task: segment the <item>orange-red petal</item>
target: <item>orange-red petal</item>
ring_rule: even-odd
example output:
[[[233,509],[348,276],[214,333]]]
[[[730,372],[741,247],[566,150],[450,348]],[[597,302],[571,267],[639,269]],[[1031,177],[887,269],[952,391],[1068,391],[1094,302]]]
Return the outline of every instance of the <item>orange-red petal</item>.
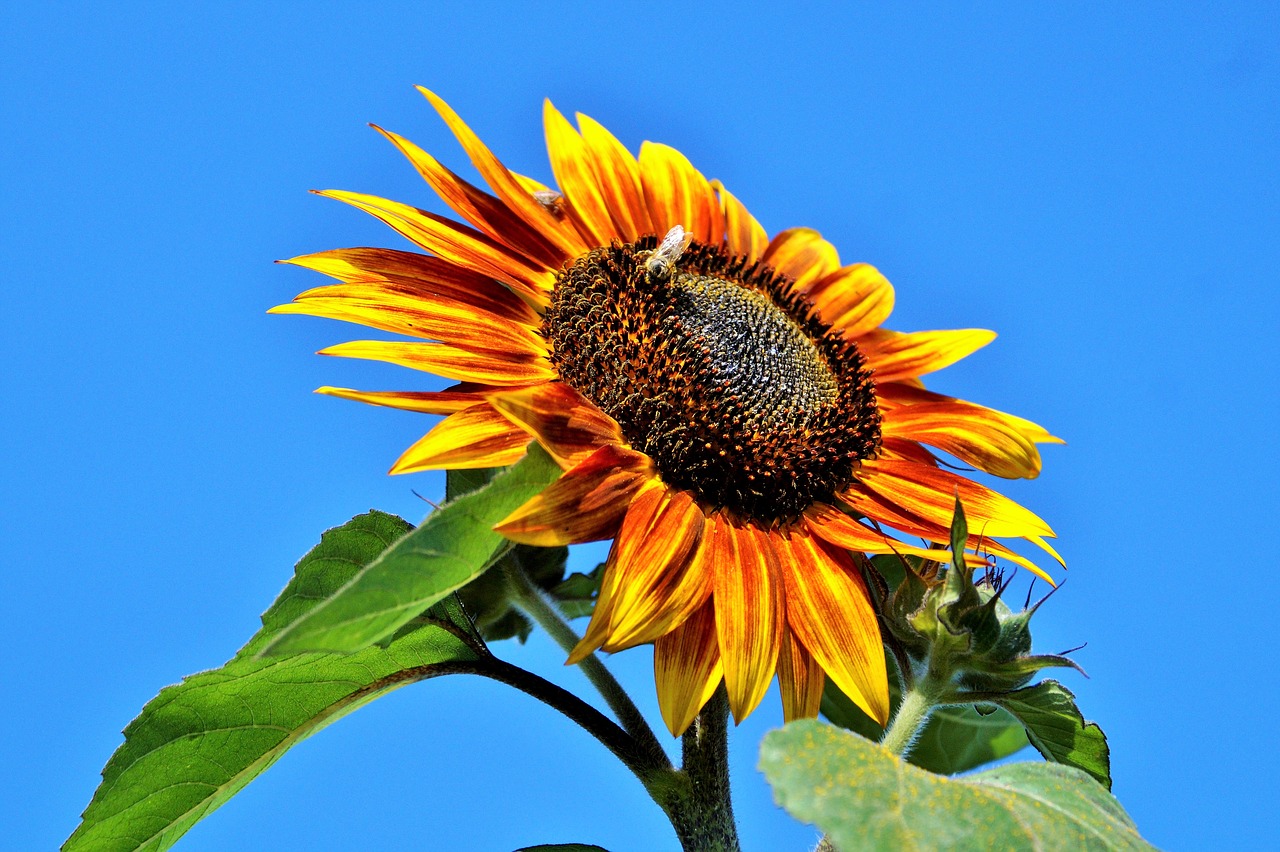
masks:
[[[417,295],[469,306],[530,328],[538,328],[541,315],[491,276],[465,269],[442,258],[399,250],[362,247],[332,250],[298,257],[280,262],[315,270],[352,286],[342,292],[366,298],[381,298],[384,294]],[[307,290],[296,298],[301,299],[330,291],[328,287]]]
[[[508,285],[523,298],[540,305],[547,304],[546,294],[554,284],[554,273],[547,269],[538,267],[509,248],[470,228],[408,205],[374,196],[337,190],[326,190],[315,194],[342,201],[371,214],[411,241],[442,258],[468,269],[488,275]]]
[[[887,672],[879,628],[864,581],[849,555],[826,545],[809,535],[797,534],[789,539],[789,554],[783,553],[784,576],[787,590],[787,621],[794,636],[809,651],[833,682],[856,704],[882,725],[888,721],[889,707]]]
[[[706,525],[702,513],[688,492],[671,490],[655,478],[643,485],[632,501],[613,545],[613,565],[601,584],[608,587],[611,604],[608,636],[604,643],[605,650],[614,651],[655,640],[684,620],[706,600],[711,591],[711,573],[689,563],[697,550]]]
[[[486,404],[482,402],[449,416],[403,453],[389,473],[399,474],[442,469],[465,469],[499,467],[514,463],[524,456],[530,437]]]
[[[604,445],[625,443],[618,424],[583,397],[579,392],[562,382],[553,382],[515,390],[494,392],[487,397],[490,403],[513,422],[533,435],[562,468],[572,468]]]
[[[437,161],[434,157],[403,137],[377,126],[371,125],[393,143],[410,162],[428,184],[453,210],[490,237],[515,249],[534,262],[550,268],[557,268],[562,261],[562,255],[541,233],[526,223],[499,199],[466,181]]]
[[[722,516],[711,520],[715,535],[714,547],[718,550],[713,573],[717,634],[730,707],[736,721],[740,722],[753,711],[765,694],[776,670],[785,619],[784,598],[777,547],[782,542],[777,536],[750,524],[735,526]]]
[[[606,539],[615,536],[634,494],[652,476],[651,463],[644,455],[620,446],[610,445],[601,448],[512,513],[494,528],[501,534],[518,542],[540,546],[554,546]]]
[[[658,701],[663,720],[674,737],[683,734],[712,695],[722,679],[723,673],[717,642],[713,602],[708,601],[682,624],[654,642],[654,666]]]

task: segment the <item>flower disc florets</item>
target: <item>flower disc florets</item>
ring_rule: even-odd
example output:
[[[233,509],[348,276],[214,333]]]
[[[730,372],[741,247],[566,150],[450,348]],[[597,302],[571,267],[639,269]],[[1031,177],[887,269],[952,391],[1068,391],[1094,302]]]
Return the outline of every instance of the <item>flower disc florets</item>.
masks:
[[[869,373],[856,346],[817,319],[812,304],[787,292],[788,281],[767,267],[698,243],[688,244],[675,264],[653,263],[656,240],[649,238],[633,243],[596,249],[565,266],[558,277],[541,330],[553,347],[552,358],[562,379],[618,422],[630,446],[651,456],[664,482],[692,492],[707,508],[725,508],[765,526],[789,523],[815,502],[830,502],[852,479],[860,461],[875,456],[880,441],[880,418]]]

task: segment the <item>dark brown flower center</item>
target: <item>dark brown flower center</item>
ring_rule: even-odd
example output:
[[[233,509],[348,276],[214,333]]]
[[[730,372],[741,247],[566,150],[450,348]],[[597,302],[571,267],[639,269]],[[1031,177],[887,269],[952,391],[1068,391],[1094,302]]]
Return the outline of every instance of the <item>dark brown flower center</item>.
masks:
[[[880,421],[872,384],[857,346],[818,320],[811,303],[789,292],[790,281],[767,267],[694,242],[670,266],[651,263],[656,240],[647,238],[636,243],[597,249],[565,266],[558,277],[542,327],[561,378],[617,421],[631,446],[651,456],[665,484],[693,492],[706,509],[722,507],[765,525],[789,523],[815,502],[828,502],[851,482],[859,462],[876,454],[880,442]]]

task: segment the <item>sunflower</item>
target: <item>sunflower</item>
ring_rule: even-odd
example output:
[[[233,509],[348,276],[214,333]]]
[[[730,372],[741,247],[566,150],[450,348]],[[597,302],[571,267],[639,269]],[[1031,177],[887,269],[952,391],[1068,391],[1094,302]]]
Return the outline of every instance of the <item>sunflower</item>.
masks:
[[[1027,420],[923,389],[920,377],[956,362],[991,341],[995,333],[972,329],[902,333],[881,327],[893,308],[894,289],[867,263],[842,265],[833,246],[808,227],[768,235],[737,198],[671,147],[645,142],[636,158],[600,124],[579,114],[576,129],[548,102],[544,111],[547,146],[558,191],[509,170],[441,98],[421,89],[462,145],[489,191],[467,182],[410,141],[379,128],[464,223],[379,197],[341,191],[318,192],[369,212],[428,253],[372,248],[337,249],[287,260],[337,279],[272,310],[351,321],[418,340],[347,342],[320,353],[395,363],[459,382],[443,392],[362,391],[324,386],[319,393],[445,417],[396,461],[392,473],[509,465],[536,439],[563,469],[563,476],[497,526],[510,540],[544,547],[613,538],[593,618],[569,661],[652,642],[660,710],[672,734],[680,735],[723,681],[736,721],[754,711],[776,673],[786,719],[816,716],[826,677],[882,725],[890,711],[882,639],[862,572],[863,554],[938,554],[903,542],[898,534],[945,544],[957,495],[968,515],[972,549],[1042,571],[992,538],[1022,538],[1053,553],[1048,525],[1025,507],[941,465],[932,448],[1001,478],[1034,478],[1042,467],[1036,444],[1058,440]]]

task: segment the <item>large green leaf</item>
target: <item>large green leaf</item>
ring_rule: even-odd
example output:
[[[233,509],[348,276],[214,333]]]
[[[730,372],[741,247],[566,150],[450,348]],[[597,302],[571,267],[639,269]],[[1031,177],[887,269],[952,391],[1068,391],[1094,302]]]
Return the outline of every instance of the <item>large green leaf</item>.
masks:
[[[971,705],[936,708],[905,757],[910,763],[935,773],[949,775],[967,771],[1013,754],[1028,745],[1028,739],[1021,723],[1009,713],[1001,709],[983,715]],[[822,697],[821,714],[835,724],[878,742],[883,734],[882,728],[828,680]],[[886,654],[889,673],[891,715],[896,712],[901,699],[893,656]]]
[[[903,762],[882,748],[854,734],[814,720],[802,720],[767,734],[762,745],[760,763],[779,804],[799,819],[818,825],[841,850],[980,850],[1005,849],[1076,850],[1151,850],[1114,797],[1085,773],[1071,767],[1049,763],[1016,763],[952,780]]]
[[[406,535],[325,600],[284,629],[262,653],[272,655],[317,651],[356,652],[386,638],[439,600],[470,582],[510,549],[511,543],[491,528],[557,478],[560,470],[549,456],[534,444],[522,461],[493,477],[488,483],[449,502],[430,515],[419,528]]]
[[[403,520],[373,511],[325,533],[318,545],[299,562],[294,578],[263,617],[263,629],[222,668],[197,674],[161,691],[124,731],[125,739],[104,768],[103,781],[83,815],[82,822],[64,846],[65,850],[162,850],[251,781],[293,745],[365,703],[400,686],[471,665],[484,650],[469,633],[469,625],[450,601],[439,604],[418,627],[383,646],[348,655],[310,653],[286,658],[258,658],[258,652],[282,628],[325,599],[410,528]]]
[[[1109,749],[1105,734],[1096,723],[1086,722],[1075,703],[1073,694],[1056,681],[1048,680],[1033,686],[994,696],[994,700],[1020,720],[1025,727],[1030,741],[1046,759],[1077,767],[1087,772],[1107,788],[1111,788]]]

